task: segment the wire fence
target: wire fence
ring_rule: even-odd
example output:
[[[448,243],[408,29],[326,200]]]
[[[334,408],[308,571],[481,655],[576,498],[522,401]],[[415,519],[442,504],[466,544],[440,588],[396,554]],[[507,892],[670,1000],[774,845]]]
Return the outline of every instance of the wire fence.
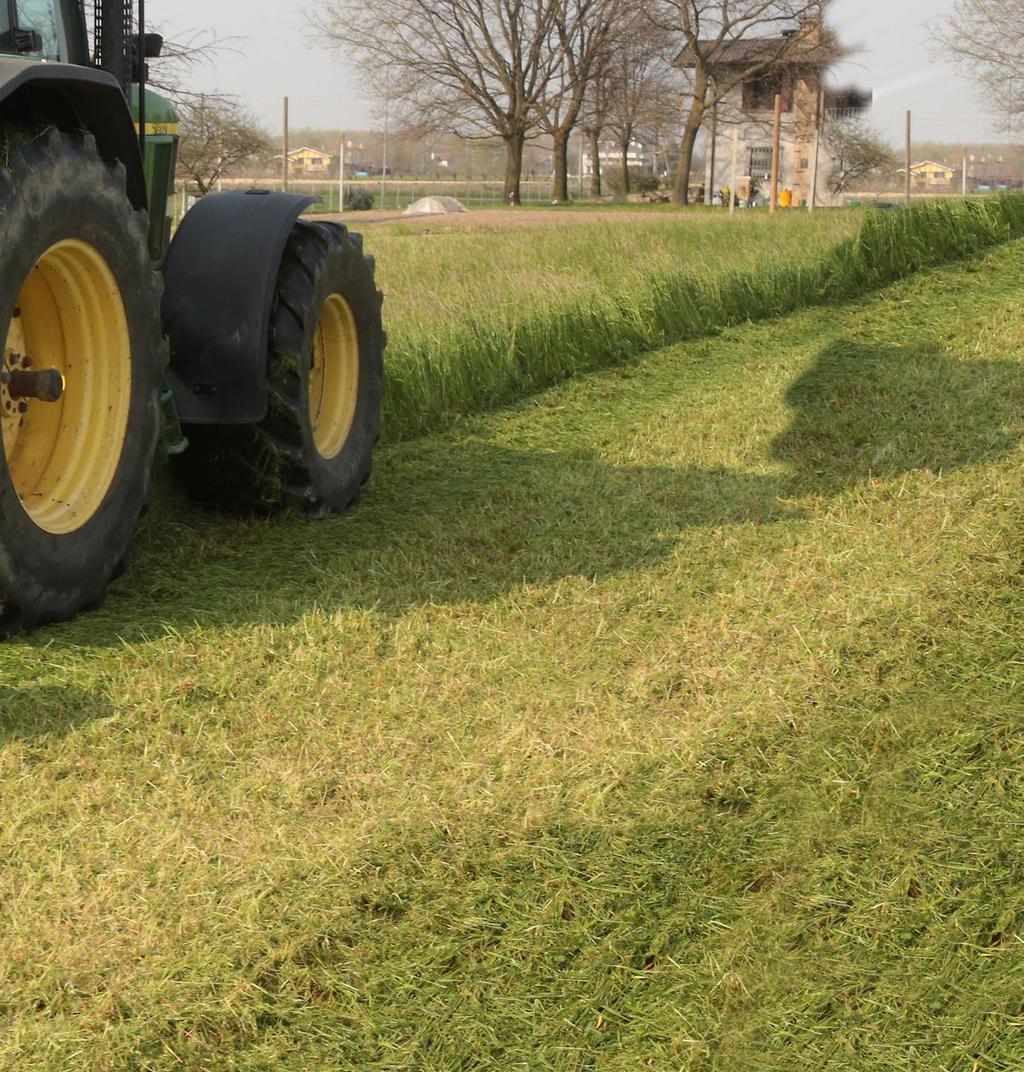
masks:
[[[387,179],[383,184],[379,179],[346,179],[344,186],[346,198],[354,191],[364,191],[372,197],[374,209],[403,211],[416,200],[431,196],[454,197],[468,207],[498,207],[506,204],[503,180],[491,179],[457,181],[424,179],[416,180]],[[338,212],[340,192],[338,180],[310,179],[291,176],[288,191],[318,197],[319,203],[311,211],[324,212]],[[542,204],[551,202],[552,184],[550,179],[534,179],[521,182],[521,198],[524,204]],[[281,178],[256,178],[225,181],[222,189],[244,189],[253,188],[282,190]],[[178,189],[176,215],[179,219],[195,200],[195,194],[183,186]]]

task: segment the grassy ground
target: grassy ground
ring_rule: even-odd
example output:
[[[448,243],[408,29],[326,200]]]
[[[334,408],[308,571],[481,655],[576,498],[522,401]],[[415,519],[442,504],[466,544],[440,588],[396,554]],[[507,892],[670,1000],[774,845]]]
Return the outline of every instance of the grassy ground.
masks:
[[[956,258],[1024,233],[1024,198],[1007,197],[917,205],[911,212],[793,212],[770,218],[761,213],[681,213],[672,206],[640,212],[567,210],[526,213],[531,222],[524,227],[520,213],[491,213],[467,231],[461,222],[439,221],[429,234],[421,221],[369,228],[368,247],[377,255],[390,335],[385,411],[387,435],[398,439],[443,427],[451,417],[502,404],[586,370],[616,364],[660,345],[875,288],[922,266]]]
[[[342,520],[239,523],[197,514],[167,495],[149,519],[136,560],[98,613],[4,646],[0,656],[0,1068],[15,1070],[384,1070],[957,1070],[1016,1070],[1024,1064],[1024,735],[1020,725],[1024,409],[1024,245],[1016,243],[969,264],[921,275],[869,299],[736,329],[563,385],[512,409],[463,421],[443,435],[387,446],[364,506]]]
[[[645,211],[555,209],[495,212],[436,220],[425,235],[423,221],[395,222],[366,229],[367,248],[376,256],[379,282],[385,292],[389,337],[389,379],[386,412],[390,434],[404,436],[433,429],[449,415],[503,402],[589,365],[615,363],[616,356],[651,348],[665,339],[665,326],[648,308],[673,281],[707,285],[732,274],[770,278],[779,266],[808,267],[821,262],[840,241],[856,234],[862,214],[856,212],[794,213],[771,221],[765,214],[746,213],[731,220],[724,214],[665,212],[649,205]],[[676,305],[686,315],[687,303]]]
[[[1024,1065],[1024,734],[1020,728],[1024,407],[1024,245],[1018,242],[969,265],[925,274],[869,300],[724,332],[557,388],[509,411],[464,421],[444,435],[387,447],[365,505],[343,520],[242,523],[201,515],[166,495],[149,518],[134,564],[96,614],[3,646],[0,663],[0,1068],[14,1070],[628,1070],[1010,1070]]]

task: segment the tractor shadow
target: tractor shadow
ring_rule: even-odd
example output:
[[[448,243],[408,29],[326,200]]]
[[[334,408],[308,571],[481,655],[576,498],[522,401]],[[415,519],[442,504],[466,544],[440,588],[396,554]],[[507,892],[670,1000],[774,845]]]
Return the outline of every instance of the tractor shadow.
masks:
[[[226,519],[185,508],[171,493],[149,517],[132,564],[99,610],[68,624],[40,631],[22,643],[93,648],[158,638],[170,629],[217,628],[293,622],[304,614],[357,608],[392,617],[418,605],[488,601],[510,590],[570,578],[596,579],[648,567],[668,557],[688,530],[707,530],[709,541],[722,526],[765,525],[801,516],[800,500],[834,496],[864,481],[922,469],[942,472],[1003,457],[1018,448],[1024,412],[1024,368],[1014,360],[963,362],[935,347],[873,347],[842,340],[827,347],[785,394],[793,416],[787,429],[765,447],[766,460],[784,465],[783,474],[741,472],[726,468],[614,465],[582,448],[571,453],[519,448],[482,439],[445,437],[420,440],[385,452],[365,504],[345,517],[314,523],[292,518],[255,522]]]
[[[0,748],[13,740],[22,739],[26,740],[51,736],[62,736],[91,721],[110,716],[113,712],[105,696],[70,685],[55,685],[31,683],[8,685],[0,682]]]
[[[1015,360],[965,361],[954,358],[937,346],[873,347],[841,341],[823,350],[814,364],[789,387],[784,400],[792,412],[791,425],[772,443],[771,456],[788,467],[786,495],[835,495],[866,480],[883,478],[920,469],[939,473],[996,460],[1015,451],[1024,433],[1024,365]]]

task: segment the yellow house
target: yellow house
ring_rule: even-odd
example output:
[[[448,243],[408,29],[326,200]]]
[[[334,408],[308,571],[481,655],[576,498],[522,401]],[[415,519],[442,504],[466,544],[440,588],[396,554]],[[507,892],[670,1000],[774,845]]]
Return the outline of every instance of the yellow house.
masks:
[[[933,161],[928,160],[911,165],[911,177],[912,185],[919,188],[932,189],[947,189],[952,186],[957,173],[955,168]],[[905,169],[901,169],[901,174],[905,173]]]
[[[288,155],[289,159],[289,169],[294,173],[299,173],[311,175],[329,175],[332,159],[329,154],[313,148],[303,146],[290,151]]]

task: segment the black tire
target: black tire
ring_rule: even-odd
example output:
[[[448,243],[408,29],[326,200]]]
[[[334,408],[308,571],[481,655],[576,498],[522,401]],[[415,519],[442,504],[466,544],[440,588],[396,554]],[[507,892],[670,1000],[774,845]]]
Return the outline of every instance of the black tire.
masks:
[[[160,426],[159,394],[164,358],[159,319],[161,283],[148,254],[146,212],[136,211],[127,197],[124,167],[101,160],[92,136],[48,130],[40,133],[6,130],[6,158],[0,172],[0,329],[6,339],[3,362],[15,365],[13,339],[29,352],[45,338],[61,338],[44,363],[64,366],[67,386],[60,402],[14,401],[6,384],[0,396],[10,448],[0,448],[0,635],[67,618],[99,602],[111,577],[123,566],[139,514],[147,498]],[[48,433],[38,430],[59,414],[52,438],[73,460],[69,467],[37,461],[46,456]],[[82,441],[100,461],[79,461]],[[40,335],[57,320],[61,334]],[[79,484],[65,495],[72,473]],[[41,418],[44,406],[62,407]],[[94,295],[75,301],[73,293]],[[80,360],[79,346],[91,354]]]
[[[381,321],[382,294],[376,289],[373,259],[363,255],[361,238],[338,224],[298,221],[290,234],[278,274],[269,334],[267,370],[268,412],[261,422],[237,425],[186,425],[184,430],[190,446],[174,463],[191,496],[208,506],[242,512],[268,513],[291,504],[316,517],[342,512],[354,504],[370,476],[373,450],[379,436],[385,338]],[[358,374],[352,419],[339,450],[326,456],[318,449],[310,402],[310,388],[315,338],[326,303],[336,295],[342,297],[353,317],[358,351]]]

